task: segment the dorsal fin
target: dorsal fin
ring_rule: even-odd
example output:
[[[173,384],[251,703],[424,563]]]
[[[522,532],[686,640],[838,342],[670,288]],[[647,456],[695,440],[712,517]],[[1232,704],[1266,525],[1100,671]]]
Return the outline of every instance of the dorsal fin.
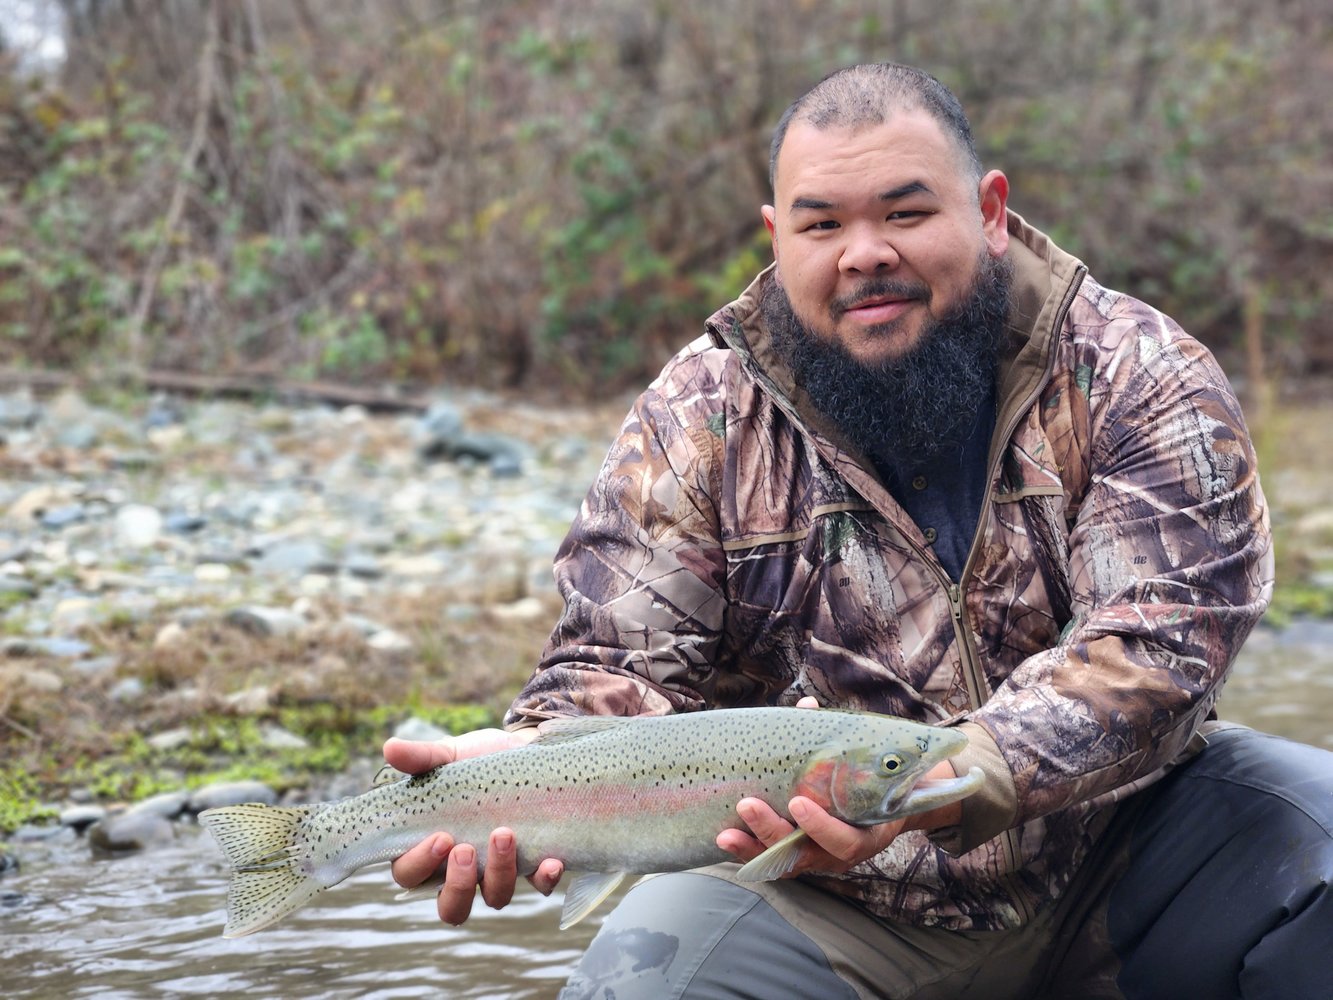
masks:
[[[377,788],[382,785],[392,783],[410,777],[408,774],[397,769],[386,763],[378,770],[371,783],[371,788]]]
[[[548,719],[538,726],[538,735],[532,744],[551,745],[570,741],[613,729],[633,721],[632,717],[592,715]]]

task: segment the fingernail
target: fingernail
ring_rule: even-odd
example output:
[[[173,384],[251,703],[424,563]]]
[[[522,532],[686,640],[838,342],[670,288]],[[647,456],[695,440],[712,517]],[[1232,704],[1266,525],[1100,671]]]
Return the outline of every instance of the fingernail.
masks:
[[[509,852],[513,847],[514,843],[514,839],[512,835],[507,833],[495,836],[495,847],[498,852]]]
[[[738,815],[747,823],[752,822],[757,816],[757,811],[753,804],[748,802],[744,802],[737,807]]]
[[[432,841],[430,848],[430,853],[437,858],[443,858],[448,854],[452,846],[448,839],[443,836],[437,836]]]
[[[789,804],[789,808],[793,818],[799,822],[806,820],[811,816],[811,810],[808,804],[804,800],[796,799]]]
[[[475,861],[475,856],[474,849],[469,845],[459,845],[452,851],[451,860],[462,866],[471,866]]]

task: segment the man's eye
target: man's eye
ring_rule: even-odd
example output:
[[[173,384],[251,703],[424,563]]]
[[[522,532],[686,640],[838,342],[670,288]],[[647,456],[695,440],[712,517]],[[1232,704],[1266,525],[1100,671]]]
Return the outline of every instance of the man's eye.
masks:
[[[889,214],[887,218],[891,221],[902,221],[917,217],[923,216],[927,213],[917,210],[900,210]]]
[[[807,226],[807,230],[826,231],[837,229],[840,224],[834,220],[822,220]]]

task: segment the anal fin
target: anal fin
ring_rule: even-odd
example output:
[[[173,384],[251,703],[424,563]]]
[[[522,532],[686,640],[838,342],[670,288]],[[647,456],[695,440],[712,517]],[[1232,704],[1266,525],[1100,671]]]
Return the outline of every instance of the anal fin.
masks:
[[[559,928],[564,930],[581,921],[598,907],[621,883],[629,873],[624,871],[608,873],[586,873],[578,876],[572,883],[566,892]]]
[[[777,879],[792,871],[808,837],[805,831],[798,828],[768,848],[763,852],[740,868],[736,875],[738,881],[765,881]]]

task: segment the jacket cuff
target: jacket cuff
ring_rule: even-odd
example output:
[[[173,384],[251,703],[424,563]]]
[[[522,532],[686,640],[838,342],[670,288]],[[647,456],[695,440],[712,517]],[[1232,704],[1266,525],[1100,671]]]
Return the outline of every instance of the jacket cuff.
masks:
[[[958,825],[930,831],[929,840],[948,854],[958,856],[977,847],[1013,826],[1017,816],[1018,800],[1012,774],[992,737],[981,725],[965,721],[958,726],[968,735],[969,745],[950,761],[959,775],[964,775],[973,767],[979,767],[986,777],[982,788],[961,801],[962,817]]]

